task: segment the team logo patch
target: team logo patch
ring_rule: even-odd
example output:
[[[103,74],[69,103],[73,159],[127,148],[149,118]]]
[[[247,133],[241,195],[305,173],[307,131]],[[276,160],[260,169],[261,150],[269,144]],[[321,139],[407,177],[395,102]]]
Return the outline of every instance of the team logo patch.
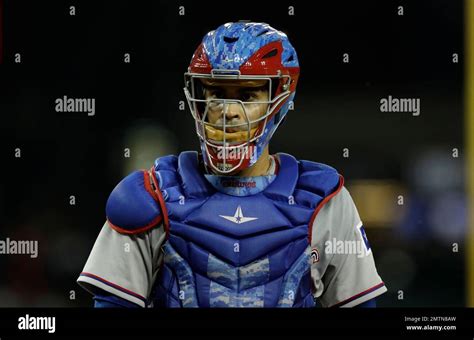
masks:
[[[358,230],[362,239],[366,249],[366,253],[368,254],[371,250],[371,249],[366,233],[364,228],[362,222],[360,222],[357,227]]]
[[[223,179],[221,182],[221,183],[224,188],[228,187],[247,188],[254,188],[258,185],[256,185],[256,181],[253,180],[249,181],[229,180]]]
[[[320,258],[319,251],[318,252],[317,248],[312,248],[311,253],[311,259],[313,264],[319,262]]]
[[[229,176],[221,176],[217,175],[205,174],[206,178],[213,187],[219,191],[233,196],[246,196],[256,194],[264,190],[276,177],[276,175],[260,176],[245,177]]]
[[[233,216],[222,215],[218,215],[221,217],[227,220],[237,224],[240,224],[259,219],[256,217],[245,217],[243,214],[243,212],[241,206],[239,205],[236,210]]]

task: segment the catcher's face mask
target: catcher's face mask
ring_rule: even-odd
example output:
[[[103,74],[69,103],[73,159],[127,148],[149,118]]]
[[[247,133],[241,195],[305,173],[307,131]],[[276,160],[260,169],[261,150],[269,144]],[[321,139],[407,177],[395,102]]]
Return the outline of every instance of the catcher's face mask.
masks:
[[[272,86],[272,78],[263,76],[237,76],[225,76],[215,77],[187,73],[185,77],[186,86],[184,90],[193,117],[196,123],[196,130],[201,143],[201,147],[206,164],[218,173],[227,174],[233,174],[254,164],[268,140],[259,142],[266,129],[269,118],[274,110],[282,100],[287,98],[289,93],[287,92],[274,97],[275,90]]]

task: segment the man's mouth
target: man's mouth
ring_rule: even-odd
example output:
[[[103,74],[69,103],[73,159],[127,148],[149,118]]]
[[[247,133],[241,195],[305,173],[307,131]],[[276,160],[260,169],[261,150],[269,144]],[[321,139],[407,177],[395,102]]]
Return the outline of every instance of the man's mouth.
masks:
[[[244,131],[248,130],[242,127],[226,127],[225,131],[228,132],[232,133],[233,132]],[[223,129],[221,128],[220,130],[222,131]]]
[[[250,129],[250,135],[248,132],[247,128],[237,127],[226,127],[225,133],[222,128],[206,126],[206,134],[209,139],[216,141],[224,141],[224,137],[227,142],[245,142],[253,137],[257,128]]]

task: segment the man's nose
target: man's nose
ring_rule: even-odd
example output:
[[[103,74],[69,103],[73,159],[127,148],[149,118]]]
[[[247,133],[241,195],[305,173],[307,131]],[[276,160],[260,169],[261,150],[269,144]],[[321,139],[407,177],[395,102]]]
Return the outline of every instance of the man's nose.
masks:
[[[229,104],[226,109],[225,114],[226,121],[227,120],[237,119],[240,117],[240,113],[242,110],[242,109],[239,104]]]

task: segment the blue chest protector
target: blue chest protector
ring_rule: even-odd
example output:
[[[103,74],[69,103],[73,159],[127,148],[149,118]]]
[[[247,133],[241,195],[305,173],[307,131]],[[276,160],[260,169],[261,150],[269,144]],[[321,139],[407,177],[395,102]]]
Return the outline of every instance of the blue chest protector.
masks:
[[[280,164],[278,175],[268,186],[261,191],[244,196],[234,196],[218,191],[206,178],[199,166],[197,152],[184,152],[177,156],[167,156],[157,159],[152,170],[161,193],[161,211],[168,237],[162,248],[164,260],[150,298],[155,307],[313,307],[315,303],[311,293],[309,225],[313,221],[318,208],[339,190],[343,182],[337,172],[329,166],[308,161],[298,161],[288,154],[279,154]]]

